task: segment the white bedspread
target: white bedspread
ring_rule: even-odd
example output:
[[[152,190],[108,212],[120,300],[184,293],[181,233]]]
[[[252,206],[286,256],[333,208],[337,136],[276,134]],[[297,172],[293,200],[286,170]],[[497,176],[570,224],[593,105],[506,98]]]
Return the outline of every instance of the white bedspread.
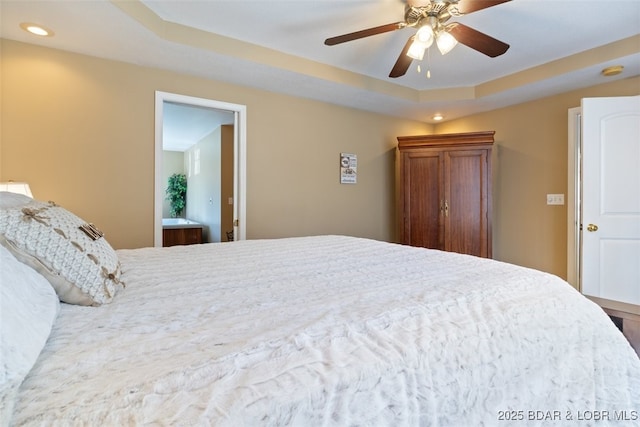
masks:
[[[585,425],[578,418],[608,411],[610,417],[596,425],[615,425],[614,417],[631,417],[640,411],[640,360],[603,311],[557,277],[537,271],[473,257],[341,236],[311,237],[118,251],[127,288],[110,304],[96,308],[64,305],[45,350],[20,390],[21,400],[16,408],[15,425],[92,426],[172,425],[271,426],[290,425],[311,426],[376,425],[396,426],[557,425]]]

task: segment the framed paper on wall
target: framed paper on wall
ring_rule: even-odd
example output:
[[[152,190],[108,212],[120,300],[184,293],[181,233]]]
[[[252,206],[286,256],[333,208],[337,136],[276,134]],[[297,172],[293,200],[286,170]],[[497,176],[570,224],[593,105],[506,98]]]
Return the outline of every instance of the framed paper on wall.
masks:
[[[357,158],[356,154],[344,153],[340,153],[340,184],[357,184]]]

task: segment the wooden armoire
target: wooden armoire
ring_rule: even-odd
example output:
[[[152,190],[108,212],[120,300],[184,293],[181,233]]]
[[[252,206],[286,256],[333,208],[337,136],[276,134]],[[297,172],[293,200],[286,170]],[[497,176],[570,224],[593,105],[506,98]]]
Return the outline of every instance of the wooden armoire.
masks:
[[[491,210],[491,189],[492,185],[491,152],[494,140],[494,131],[398,137],[399,170],[399,213],[401,242],[405,244],[492,258]]]

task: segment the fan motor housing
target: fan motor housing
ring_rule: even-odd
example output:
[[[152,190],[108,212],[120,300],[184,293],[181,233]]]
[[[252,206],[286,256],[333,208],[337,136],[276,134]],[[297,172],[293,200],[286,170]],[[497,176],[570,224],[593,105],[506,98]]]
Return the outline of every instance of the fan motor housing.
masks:
[[[463,16],[456,7],[457,1],[445,1],[441,2],[433,1],[423,6],[412,6],[408,4],[405,8],[405,22],[407,26],[414,27],[420,26],[422,22],[425,18],[432,17],[436,18],[438,23],[442,24],[447,21],[453,16]]]

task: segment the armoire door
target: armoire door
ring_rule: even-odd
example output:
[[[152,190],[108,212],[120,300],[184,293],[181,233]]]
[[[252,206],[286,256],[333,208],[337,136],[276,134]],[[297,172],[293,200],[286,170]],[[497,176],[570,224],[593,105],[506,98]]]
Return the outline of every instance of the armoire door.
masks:
[[[403,166],[403,176],[404,200],[403,243],[411,245],[436,249],[443,249],[440,215],[441,173],[440,153],[436,151],[404,152]]]
[[[445,202],[444,219],[444,250],[486,257],[491,257],[489,221],[488,217],[489,201],[489,165],[486,148],[475,150],[453,150],[444,152],[444,198]]]

